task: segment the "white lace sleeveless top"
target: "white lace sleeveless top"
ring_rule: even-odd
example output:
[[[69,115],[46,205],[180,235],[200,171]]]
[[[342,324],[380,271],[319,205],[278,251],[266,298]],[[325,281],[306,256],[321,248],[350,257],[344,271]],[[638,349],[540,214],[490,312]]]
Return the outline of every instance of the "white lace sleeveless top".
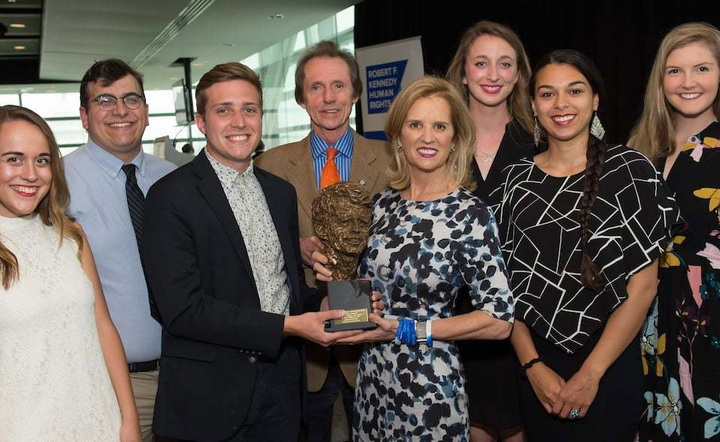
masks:
[[[0,286],[0,442],[42,442],[117,441],[119,437],[120,413],[101,350],[94,313],[94,298],[92,286],[77,258],[77,244],[66,237],[59,247],[59,235],[55,227],[44,226],[37,215],[21,218],[0,218],[0,241],[17,256],[20,278],[7,291]]]

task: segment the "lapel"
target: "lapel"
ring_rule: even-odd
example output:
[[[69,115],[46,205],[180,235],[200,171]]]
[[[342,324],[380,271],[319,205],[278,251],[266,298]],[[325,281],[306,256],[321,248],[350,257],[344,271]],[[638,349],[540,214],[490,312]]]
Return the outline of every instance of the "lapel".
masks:
[[[363,182],[364,187],[372,197],[373,191],[376,187],[380,174],[384,171],[377,168],[373,168],[373,164],[376,160],[376,153],[365,138],[353,131],[354,142],[354,146],[350,177],[350,181]]]
[[[480,198],[484,201],[486,201],[487,196],[489,193],[486,188],[486,182],[482,175],[476,160],[474,157],[471,157],[471,173],[474,179],[476,184],[476,188],[474,194]]]
[[[295,269],[297,269],[297,264],[295,260],[295,251],[293,235],[289,228],[292,224],[289,221],[288,214],[296,213],[296,208],[291,205],[287,197],[287,192],[277,186],[277,183],[271,179],[264,170],[255,167],[254,172],[263,190],[268,206],[279,240],[285,263],[285,269],[289,280],[289,287],[294,301],[298,303],[298,295],[295,291],[295,287],[299,287],[299,281]]]
[[[310,133],[306,138],[302,140],[294,147],[294,151],[289,154],[288,161],[290,165],[285,177],[296,189],[299,207],[305,214],[308,219],[312,219],[312,203],[318,192],[316,182],[310,143]],[[354,143],[353,155],[350,174],[350,181],[364,181],[364,187],[372,194],[383,171],[372,167],[376,159],[376,154],[366,139],[353,131]]]
[[[519,147],[507,142],[510,138],[511,123],[508,123],[505,128],[505,132],[495,157],[488,172],[487,178],[483,182],[484,186],[495,184],[499,175],[503,169],[513,161],[518,154],[516,151]],[[486,197],[495,189],[489,188],[485,188]],[[478,166],[475,164],[479,176],[481,176]]]
[[[310,133],[306,138],[302,140],[294,147],[295,151],[290,154],[288,160],[291,166],[287,173],[286,178],[295,188],[300,209],[305,212],[308,219],[312,219],[312,203],[314,198],[318,192],[317,187],[310,144]]]
[[[194,170],[196,175],[200,180],[198,184],[198,190],[207,202],[219,221],[249,278],[256,292],[257,290],[247,250],[238,225],[220,182],[214,170],[207,159],[203,149],[196,157],[193,161]]]

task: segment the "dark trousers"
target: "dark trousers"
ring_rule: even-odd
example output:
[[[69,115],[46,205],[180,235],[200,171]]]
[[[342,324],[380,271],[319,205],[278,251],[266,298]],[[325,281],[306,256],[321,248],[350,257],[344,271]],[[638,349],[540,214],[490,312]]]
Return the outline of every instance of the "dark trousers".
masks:
[[[247,417],[236,434],[222,442],[297,442],[299,435],[301,416],[301,376],[302,370],[298,348],[293,345],[284,345],[277,359],[273,360],[261,359],[258,365],[255,387]],[[178,439],[176,442],[193,442]]]
[[[342,394],[342,400],[348,424],[348,434],[350,440],[352,434],[351,430],[354,399],[354,391],[346,381],[336,358],[332,356],[330,360],[327,377],[321,389],[317,392],[308,394],[308,412],[306,430],[306,442],[331,442],[333,414],[333,406],[338,396]]]

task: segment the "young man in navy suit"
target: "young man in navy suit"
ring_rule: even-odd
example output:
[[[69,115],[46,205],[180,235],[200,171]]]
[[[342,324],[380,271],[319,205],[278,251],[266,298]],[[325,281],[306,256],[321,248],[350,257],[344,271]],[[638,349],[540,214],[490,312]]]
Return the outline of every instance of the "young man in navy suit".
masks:
[[[256,73],[238,62],[218,65],[202,77],[197,87],[197,126],[207,137],[207,147],[191,162],[157,182],[149,191],[145,212],[143,257],[147,276],[163,328],[161,370],[153,425],[156,434],[192,441],[297,441],[300,424],[304,381],[302,338],[325,345],[356,332],[324,333],[324,321],[344,316],[342,311],[318,312],[322,296],[305,284],[300,258],[296,196],[292,185],[254,166],[251,155],[262,139],[262,89]]]

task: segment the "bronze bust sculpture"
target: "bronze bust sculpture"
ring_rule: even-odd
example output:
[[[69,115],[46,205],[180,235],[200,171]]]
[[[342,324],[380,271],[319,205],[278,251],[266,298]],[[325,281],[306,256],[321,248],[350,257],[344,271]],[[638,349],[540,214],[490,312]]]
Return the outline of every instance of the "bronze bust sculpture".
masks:
[[[312,216],[315,233],[325,246],[324,253],[328,259],[327,267],[332,271],[334,280],[350,280],[356,277],[359,256],[366,247],[372,211],[372,205],[370,197],[361,184],[347,181],[335,184],[324,189],[314,198],[312,209]]]

